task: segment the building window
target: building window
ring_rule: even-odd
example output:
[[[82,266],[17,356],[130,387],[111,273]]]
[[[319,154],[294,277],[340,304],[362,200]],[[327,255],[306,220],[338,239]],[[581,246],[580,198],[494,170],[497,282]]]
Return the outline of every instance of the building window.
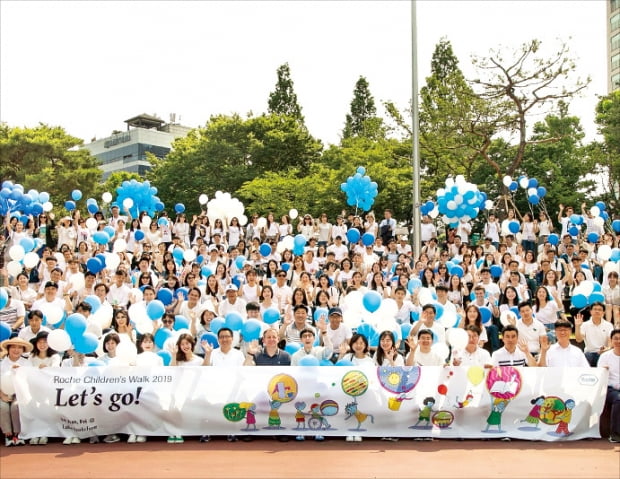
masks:
[[[611,78],[611,85],[613,90],[619,89],[620,87],[620,74],[613,74]]]
[[[612,13],[620,8],[620,0],[609,0],[610,6],[610,12],[612,12]]]
[[[620,47],[620,34],[615,34],[611,39],[611,51],[614,51],[619,49]]]
[[[610,26],[611,30],[610,31],[612,32],[620,28],[620,13],[617,13],[611,17],[610,22]]]
[[[611,57],[611,71],[614,71],[620,68],[620,54],[616,54]]]

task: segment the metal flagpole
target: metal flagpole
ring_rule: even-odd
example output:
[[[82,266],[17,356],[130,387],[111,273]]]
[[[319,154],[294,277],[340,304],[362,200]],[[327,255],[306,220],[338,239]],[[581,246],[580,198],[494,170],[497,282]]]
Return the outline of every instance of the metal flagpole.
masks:
[[[415,258],[420,257],[421,247],[420,234],[421,234],[420,199],[420,166],[419,143],[419,114],[417,52],[417,35],[416,0],[411,0],[411,24],[412,46],[412,118],[413,124],[412,133],[413,190],[413,218],[412,239],[413,253]]]

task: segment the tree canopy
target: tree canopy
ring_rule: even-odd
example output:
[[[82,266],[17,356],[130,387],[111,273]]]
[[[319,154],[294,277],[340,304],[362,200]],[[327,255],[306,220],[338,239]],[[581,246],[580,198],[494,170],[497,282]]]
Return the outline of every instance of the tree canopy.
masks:
[[[272,114],[285,115],[294,118],[298,121],[303,124],[304,120],[302,113],[302,109],[298,102],[296,94],[294,90],[294,84],[291,76],[289,64],[285,63],[277,69],[277,81],[274,91],[270,93],[268,103],[268,112]]]

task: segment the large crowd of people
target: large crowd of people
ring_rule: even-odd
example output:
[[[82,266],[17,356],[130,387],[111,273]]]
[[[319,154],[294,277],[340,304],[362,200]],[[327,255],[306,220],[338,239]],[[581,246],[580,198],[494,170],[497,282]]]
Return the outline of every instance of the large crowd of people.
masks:
[[[254,213],[243,226],[237,218],[209,218],[205,211],[189,220],[183,212],[172,219],[164,212],[154,219],[144,213],[134,219],[114,203],[106,216],[101,210],[86,218],[77,210],[55,222],[51,212],[22,220],[19,216],[6,217],[0,241],[0,276],[9,300],[0,313],[0,319],[13,333],[2,345],[1,373],[16,367],[78,367],[88,364],[89,357],[72,349],[60,354],[51,349],[46,339],[55,326],[45,323],[44,313],[51,305],[69,314],[79,312],[89,321],[92,305],[85,299],[94,295],[113,312],[96,330],[102,345],[94,355],[102,364],[113,363],[118,346],[126,342],[136,345],[138,365],[142,354],[159,350],[154,338],[159,328],[173,329],[177,316],[184,316],[189,327],[170,344],[171,366],[231,366],[300,365],[307,356],[334,363],[345,360],[355,365],[436,366],[445,364],[495,366],[603,366],[610,370],[607,402],[611,408],[611,441],[620,441],[620,290],[617,262],[601,259],[597,252],[601,245],[618,248],[619,235],[598,225],[583,208],[585,229],[572,236],[568,228],[573,209],[561,207],[556,224],[542,211],[537,221],[528,213],[519,220],[515,211],[508,211],[505,221],[490,213],[484,223],[481,240],[474,245],[471,223],[462,221],[439,237],[433,219],[424,215],[420,231],[421,255],[414,257],[408,235],[397,235],[397,224],[388,209],[378,221],[372,212],[363,217],[343,213],[331,222],[326,214],[300,216],[297,221],[284,214],[278,222],[270,212],[263,218]],[[379,331],[374,340],[355,330],[358,324],[346,296],[373,291],[396,303],[395,325],[411,325],[405,337],[392,330]],[[276,310],[279,317],[263,326],[260,340],[246,341],[227,326],[217,330],[218,348],[204,338],[215,318],[236,312],[244,319],[263,320],[263,315]],[[130,306],[153,302],[164,288],[172,293],[161,319],[154,319],[152,332],[138,331]],[[22,444],[15,396],[0,391],[0,424],[7,446]],[[436,341],[449,343],[444,322],[435,320],[439,306],[444,314],[458,319],[454,326],[466,330],[469,340],[462,350],[452,348],[446,358],[431,347]],[[9,249],[28,237],[35,241],[38,264],[8,272]],[[573,293],[584,281],[596,284],[605,299],[577,309],[571,301]],[[101,253],[116,257],[100,271],[91,271],[87,261]],[[97,231],[112,227],[113,235],[106,245],[94,240]],[[306,245],[295,255],[289,238],[302,234]],[[130,434],[127,442],[143,442],[147,438]],[[31,438],[30,444],[47,444],[48,438]],[[520,231],[513,234],[508,224],[519,221]],[[121,438],[114,433],[103,440],[116,443]],[[554,231],[561,240],[553,245],[548,239]],[[64,444],[80,443],[80,438],[66,437]],[[590,232],[597,232],[598,242],[588,241]],[[170,436],[168,442],[183,442],[182,436]],[[362,440],[351,435],[347,440]]]

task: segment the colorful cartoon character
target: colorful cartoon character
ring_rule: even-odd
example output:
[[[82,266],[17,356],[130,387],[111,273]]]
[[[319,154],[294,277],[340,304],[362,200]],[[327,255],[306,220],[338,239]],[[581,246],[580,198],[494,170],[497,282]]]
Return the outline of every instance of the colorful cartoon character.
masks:
[[[303,411],[306,407],[306,403],[301,401],[294,404],[296,410],[295,417],[296,425],[296,429],[306,429],[306,415]]]
[[[487,432],[491,426],[497,426],[498,432],[502,432],[501,425],[501,418],[504,411],[510,400],[499,398],[493,398],[491,411],[487,419],[487,426],[483,432]]]
[[[555,432],[559,435],[567,436],[571,434],[568,428],[568,425],[572,417],[572,410],[575,406],[575,401],[571,399],[565,401],[565,410],[560,414],[558,418],[559,422]]]
[[[425,426],[429,426],[430,425],[432,409],[435,404],[435,398],[431,397],[426,397],[423,401],[424,406],[420,411],[418,416],[418,420],[414,426],[418,426],[422,421],[426,423]]]
[[[466,396],[464,400],[461,402],[458,401],[458,395],[456,398],[455,397],[456,401],[455,407],[458,408],[463,408],[467,406],[471,401],[474,397],[471,391],[469,391]]]
[[[249,431],[250,429],[255,431],[257,430],[256,421],[256,405],[253,403],[247,403],[246,414],[245,418],[246,420],[246,426],[245,431]]]
[[[329,423],[325,418],[321,410],[321,404],[315,403],[310,406],[310,410],[309,414],[311,417],[308,421],[308,427],[313,430],[322,429],[328,429],[331,427]]]
[[[276,400],[272,400],[270,403],[270,408],[268,419],[268,429],[283,429],[281,426],[281,420],[278,409],[281,407],[282,403]]]
[[[346,420],[354,416],[358,423],[357,427],[354,430],[360,431],[363,423],[370,417],[371,423],[374,423],[374,416],[369,414],[362,413],[358,408],[356,402],[351,402],[353,403],[348,403],[345,407],[346,414],[345,419]]]
[[[533,406],[526,418],[521,420],[520,422],[526,422],[533,425],[537,428],[540,421],[540,411],[545,399],[544,395],[533,399],[530,402]]]

